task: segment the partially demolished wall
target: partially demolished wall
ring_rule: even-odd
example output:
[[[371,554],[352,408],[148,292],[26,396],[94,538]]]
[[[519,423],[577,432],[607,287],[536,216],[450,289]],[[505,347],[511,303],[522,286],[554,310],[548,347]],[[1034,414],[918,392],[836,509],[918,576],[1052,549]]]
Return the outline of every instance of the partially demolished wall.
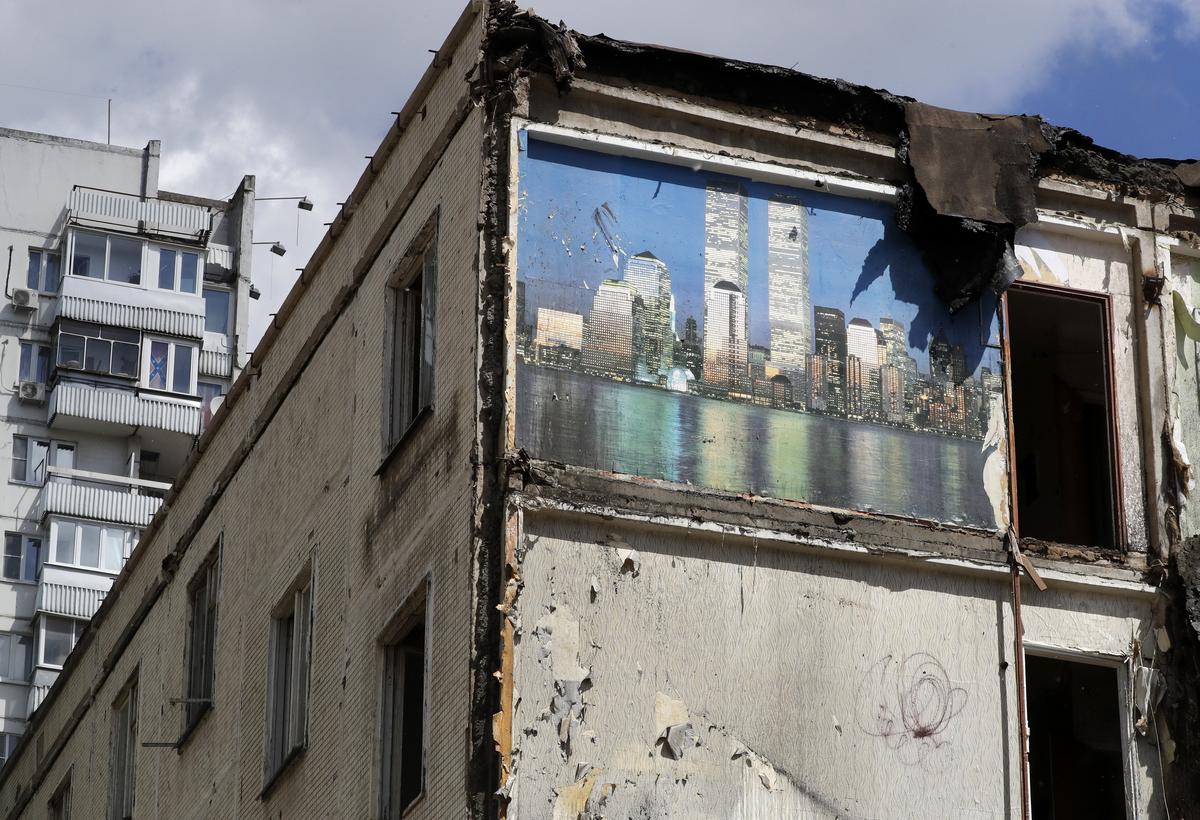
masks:
[[[969,313],[1019,280],[1106,294],[1114,306],[1113,360],[1117,379],[1124,537],[1119,551],[1026,542],[1048,591],[1025,585],[1025,649],[1101,659],[1124,668],[1129,800],[1138,816],[1186,815],[1200,809],[1200,766],[1187,738],[1200,683],[1190,535],[1196,531],[1184,476],[1200,443],[1199,424],[1172,425],[1198,416],[1196,367],[1182,367],[1184,333],[1167,294],[1188,286],[1197,220],[1194,163],[1127,157],[1037,118],[952,113],[891,94],[787,70],[578,34],[500,4],[494,8],[493,66],[510,82],[514,135],[492,181],[510,197],[509,244],[493,258],[508,269],[506,355],[484,367],[505,368],[507,476],[494,491],[507,501],[505,567],[490,565],[503,622],[497,728],[499,793],[511,816],[570,818],[612,816],[906,816],[935,808],[946,816],[1020,816],[1022,793],[1009,567],[1014,553],[1005,525],[986,531],[940,522],[774,501],[754,491],[730,493],[546,459],[519,440],[517,362],[528,283],[519,284],[517,224],[529,194],[520,179],[525,124],[560,129],[546,139],[596,145],[616,155],[702,157],[746,173],[799,175],[813,191],[860,185],[867,195],[891,197],[899,227],[916,245],[948,313]],[[895,717],[886,702],[914,669],[936,681],[933,719]],[[872,680],[886,693],[862,715],[859,693]]]

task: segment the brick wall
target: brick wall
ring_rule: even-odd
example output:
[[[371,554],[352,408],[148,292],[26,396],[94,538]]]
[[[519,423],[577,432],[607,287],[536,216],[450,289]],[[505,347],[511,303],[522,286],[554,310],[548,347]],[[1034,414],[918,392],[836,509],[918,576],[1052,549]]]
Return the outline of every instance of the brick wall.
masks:
[[[188,584],[223,533],[214,707],[180,748],[137,748],[136,815],[148,817],[367,817],[374,811],[381,630],[426,573],[432,578],[427,794],[409,816],[439,819],[464,812],[470,618],[470,454],[475,435],[476,324],[482,115],[467,104],[464,72],[476,59],[482,24],[468,11],[465,34],[427,94],[424,116],[413,117],[389,156],[374,161],[377,174],[320,266],[304,273],[309,284],[244,392],[237,397],[154,532],[149,532],[32,728],[29,739],[0,782],[0,815],[45,816],[47,800],[70,769],[75,817],[103,817],[108,791],[110,706],[135,670],[140,682],[140,741],[175,741],[182,731],[182,710],[168,701],[183,696]],[[385,284],[416,233],[439,208],[439,286],[434,408],[381,473],[386,311]],[[269,613],[293,579],[311,562],[315,583],[308,747],[262,800]],[[430,158],[437,161],[423,182],[416,177]]]

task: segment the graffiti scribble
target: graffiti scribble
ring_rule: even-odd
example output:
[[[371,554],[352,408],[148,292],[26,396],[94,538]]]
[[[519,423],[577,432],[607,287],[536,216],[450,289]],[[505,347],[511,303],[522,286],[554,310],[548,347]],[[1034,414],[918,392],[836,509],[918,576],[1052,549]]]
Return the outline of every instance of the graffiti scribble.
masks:
[[[967,701],[967,690],[952,685],[947,673],[938,659],[927,653],[914,653],[901,658],[893,655],[884,656],[868,671],[859,688],[856,704],[856,723],[865,734],[882,738],[903,763],[941,770],[951,743],[942,736],[954,717],[961,712]]]

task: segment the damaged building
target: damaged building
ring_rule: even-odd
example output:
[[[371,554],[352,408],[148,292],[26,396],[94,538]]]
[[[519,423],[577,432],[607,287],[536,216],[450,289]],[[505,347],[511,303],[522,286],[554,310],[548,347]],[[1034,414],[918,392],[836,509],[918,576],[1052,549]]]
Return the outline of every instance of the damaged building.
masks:
[[[1200,165],[1125,156],[1041,119],[964,113],[789,70],[575,33],[502,1],[466,7],[193,452],[0,774],[0,817],[827,818],[1190,817],[1200,812],[1200,560],[1191,453],[1200,452]]]

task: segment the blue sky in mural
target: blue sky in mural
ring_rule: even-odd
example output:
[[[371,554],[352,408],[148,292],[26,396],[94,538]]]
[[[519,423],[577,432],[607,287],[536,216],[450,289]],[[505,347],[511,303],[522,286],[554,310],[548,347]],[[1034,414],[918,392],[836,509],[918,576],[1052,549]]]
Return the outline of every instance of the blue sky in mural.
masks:
[[[606,204],[616,220],[603,219],[619,239],[622,267],[627,256],[649,250],[669,266],[676,303],[677,333],[682,337],[687,317],[695,317],[703,334],[703,290],[705,181],[716,175],[673,165],[610,155],[523,137],[518,269],[526,289],[526,321],[534,323],[538,306],[588,314],[596,287],[605,279],[623,278],[594,215]],[[847,321],[861,316],[877,327],[882,316],[902,322],[909,331],[909,349],[923,371],[927,368],[928,340],[941,329],[951,343],[962,344],[970,370],[994,362],[995,354],[980,343],[988,334],[978,308],[970,307],[951,318],[932,292],[932,280],[911,243],[895,228],[892,204],[743,180],[749,196],[749,332],[751,344],[767,345],[766,214],[768,198],[775,193],[797,194],[809,208],[808,225],[811,304],[842,309]],[[864,263],[873,247],[886,262],[888,275],[864,274]]]

